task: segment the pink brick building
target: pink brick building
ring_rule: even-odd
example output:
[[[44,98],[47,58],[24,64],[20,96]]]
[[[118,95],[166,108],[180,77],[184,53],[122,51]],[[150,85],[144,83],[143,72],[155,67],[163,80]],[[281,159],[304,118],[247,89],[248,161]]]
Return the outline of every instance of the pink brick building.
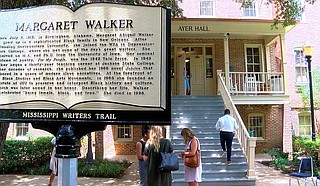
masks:
[[[319,38],[320,28],[317,23],[319,15],[317,11],[320,6],[318,2],[313,5],[306,4],[305,12],[301,17],[299,23],[294,27],[271,29],[273,21],[274,11],[271,5],[265,5],[266,1],[257,0],[249,8],[241,8],[239,3],[229,0],[195,0],[191,1],[184,1],[180,5],[184,12],[185,19],[172,19],[171,26],[172,39],[171,44],[172,96],[185,94],[184,79],[184,69],[193,74],[191,95],[218,95],[218,77],[223,77],[226,85],[242,119],[248,130],[255,130],[254,135],[257,139],[256,153],[260,153],[264,149],[276,147],[282,148],[286,152],[292,152],[292,130],[297,135],[311,135],[310,112],[306,112],[299,96],[298,89],[301,85],[308,84],[307,71],[302,49],[307,40],[313,43],[315,50],[312,67],[320,66]],[[135,145],[141,136],[141,126],[120,125],[118,126],[108,126],[106,130],[97,132],[94,140],[96,157],[105,157],[116,154],[135,154]],[[11,125],[7,137],[16,137],[20,126]],[[49,134],[34,129],[29,126],[28,132],[35,137]],[[316,112],[316,125],[319,124],[320,113]]]

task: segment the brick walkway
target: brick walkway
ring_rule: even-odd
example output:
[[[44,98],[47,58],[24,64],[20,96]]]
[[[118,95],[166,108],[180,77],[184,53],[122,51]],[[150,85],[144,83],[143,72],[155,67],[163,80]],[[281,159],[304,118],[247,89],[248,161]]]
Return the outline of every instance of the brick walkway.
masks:
[[[139,176],[137,170],[137,163],[134,156],[126,157],[131,161],[133,161],[132,165],[126,170],[125,174],[122,178],[118,179],[104,178],[97,178],[77,177],[77,185],[80,186],[139,186]],[[289,175],[283,174],[279,171],[272,168],[264,165],[259,162],[267,160],[268,156],[262,155],[257,155],[256,161],[256,165],[257,177],[256,186],[288,186],[289,180]],[[49,176],[44,176],[22,175],[0,175],[0,185],[7,186],[44,186],[48,185]],[[296,186],[298,185],[296,180],[292,180],[292,186]],[[57,185],[57,180],[55,180],[54,185]],[[119,159],[124,158],[123,156]]]

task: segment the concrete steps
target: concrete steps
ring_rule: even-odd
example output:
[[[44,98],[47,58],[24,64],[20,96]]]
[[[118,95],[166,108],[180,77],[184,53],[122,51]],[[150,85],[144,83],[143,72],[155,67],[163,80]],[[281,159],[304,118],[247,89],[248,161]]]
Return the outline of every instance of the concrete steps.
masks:
[[[240,186],[255,185],[255,179],[250,179],[246,178],[247,168],[247,164],[246,159],[239,144],[238,140],[234,137],[232,156],[232,163],[230,166],[226,166],[226,157],[220,157],[221,151],[219,132],[215,128],[215,124],[218,118],[222,116],[225,108],[222,100],[220,96],[172,96],[172,124],[170,128],[170,137],[176,154],[183,151],[185,146],[183,139],[180,133],[183,128],[188,127],[194,130],[198,139],[200,140],[201,146],[201,157],[203,170],[202,177],[202,181],[199,185],[203,186],[224,185],[235,185]],[[179,161],[180,170],[173,172],[173,186],[187,185],[184,181],[184,166],[181,158]]]

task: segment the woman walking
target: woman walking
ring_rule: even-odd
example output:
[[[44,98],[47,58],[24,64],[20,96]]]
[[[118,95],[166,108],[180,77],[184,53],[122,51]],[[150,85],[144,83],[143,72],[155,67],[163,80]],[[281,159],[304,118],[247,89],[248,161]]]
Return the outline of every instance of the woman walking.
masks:
[[[145,149],[145,156],[143,156],[146,161],[148,161],[148,176],[147,180],[148,182],[148,186],[171,186],[172,182],[172,176],[171,171],[158,171],[157,169],[159,164],[160,158],[160,152],[164,152],[171,153],[173,152],[173,149],[171,143],[168,139],[163,138],[162,133],[162,127],[158,126],[152,126],[150,132],[149,139],[146,144]]]
[[[185,144],[186,144],[185,149],[186,150],[178,155],[184,159],[187,157],[195,156],[196,153],[200,153],[200,143],[198,139],[196,137],[194,131],[188,128],[184,128],[181,132],[181,136],[183,136]],[[202,181],[202,170],[201,155],[200,158],[200,162],[198,167],[191,167],[185,166],[185,180],[188,184],[190,186],[198,186],[198,183]]]

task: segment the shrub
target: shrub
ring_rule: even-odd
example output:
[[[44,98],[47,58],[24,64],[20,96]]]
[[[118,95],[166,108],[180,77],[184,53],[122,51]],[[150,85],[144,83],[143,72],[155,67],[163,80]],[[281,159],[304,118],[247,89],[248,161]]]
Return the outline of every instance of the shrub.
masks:
[[[275,158],[276,160],[277,155],[278,157],[280,153],[280,148],[274,148],[270,149],[263,149],[263,152],[266,153],[271,156],[272,162]]]
[[[9,140],[5,141],[3,149],[3,153],[2,160],[0,164],[0,173],[4,174],[9,173],[20,173],[24,171],[25,167],[34,167],[39,168],[50,160],[50,154],[52,150],[52,146],[50,140],[51,142],[52,137],[42,137],[32,141],[23,141]]]
[[[293,139],[293,145],[294,159],[301,156],[314,157],[312,158],[317,159],[318,154],[317,154],[320,148],[320,143],[319,143],[316,141],[311,141],[313,140],[309,137],[294,136]]]
[[[263,152],[267,153],[271,156],[272,160],[271,164],[272,164],[278,169],[283,170],[287,167],[289,163],[288,156],[290,154],[286,153],[283,153],[281,149],[279,148],[273,148],[269,150],[268,149],[264,149]]]
[[[28,167],[22,172],[28,175],[49,175],[51,171],[50,170],[49,166],[50,162],[49,161],[47,162],[41,166],[37,167]]]
[[[319,169],[319,161],[316,161],[320,158],[319,157],[318,153],[320,149],[319,136],[317,136],[317,140],[313,141],[312,140],[310,136],[305,137],[299,136],[294,136],[293,139],[293,144],[294,160],[297,159],[302,156],[311,157],[315,160],[314,163],[314,168],[316,175],[319,175],[320,170]]]
[[[263,152],[269,154],[271,157],[273,162],[276,159],[282,158],[283,159],[288,159],[289,153],[286,153],[282,152],[281,148],[271,148],[273,149],[268,150],[270,149],[264,149]]]
[[[280,157],[276,159],[271,163],[274,164],[277,169],[284,170],[289,163],[288,159],[287,159]]]
[[[117,161],[111,161],[98,159],[94,160],[93,164],[88,166],[85,159],[79,159],[78,164],[78,174],[79,176],[88,177],[97,177],[116,178],[120,176],[120,175],[124,173],[124,172],[130,164],[129,162],[125,160],[121,162]]]
[[[41,137],[31,141],[25,141],[7,140],[4,145],[3,152],[3,159],[0,164],[0,174],[5,174],[20,173],[32,175],[46,175],[50,174],[49,164],[51,156],[52,148],[51,141],[52,137]],[[127,168],[130,164],[127,160],[120,161],[94,160],[92,165],[87,165],[87,164],[85,159],[78,159],[78,176],[93,177],[97,177],[116,178],[122,175]]]
[[[317,140],[316,141],[312,141],[311,137],[293,136],[293,160],[291,161],[288,160],[288,153],[283,153],[280,148],[274,148],[270,150],[263,149],[263,153],[267,153],[272,157],[272,161],[271,164],[272,164],[278,169],[280,169],[285,173],[297,172],[299,168],[300,161],[301,160],[297,158],[304,156],[307,157],[313,157],[314,161],[314,169],[315,175],[320,175],[320,170],[318,153],[320,149],[320,136],[317,136]]]

